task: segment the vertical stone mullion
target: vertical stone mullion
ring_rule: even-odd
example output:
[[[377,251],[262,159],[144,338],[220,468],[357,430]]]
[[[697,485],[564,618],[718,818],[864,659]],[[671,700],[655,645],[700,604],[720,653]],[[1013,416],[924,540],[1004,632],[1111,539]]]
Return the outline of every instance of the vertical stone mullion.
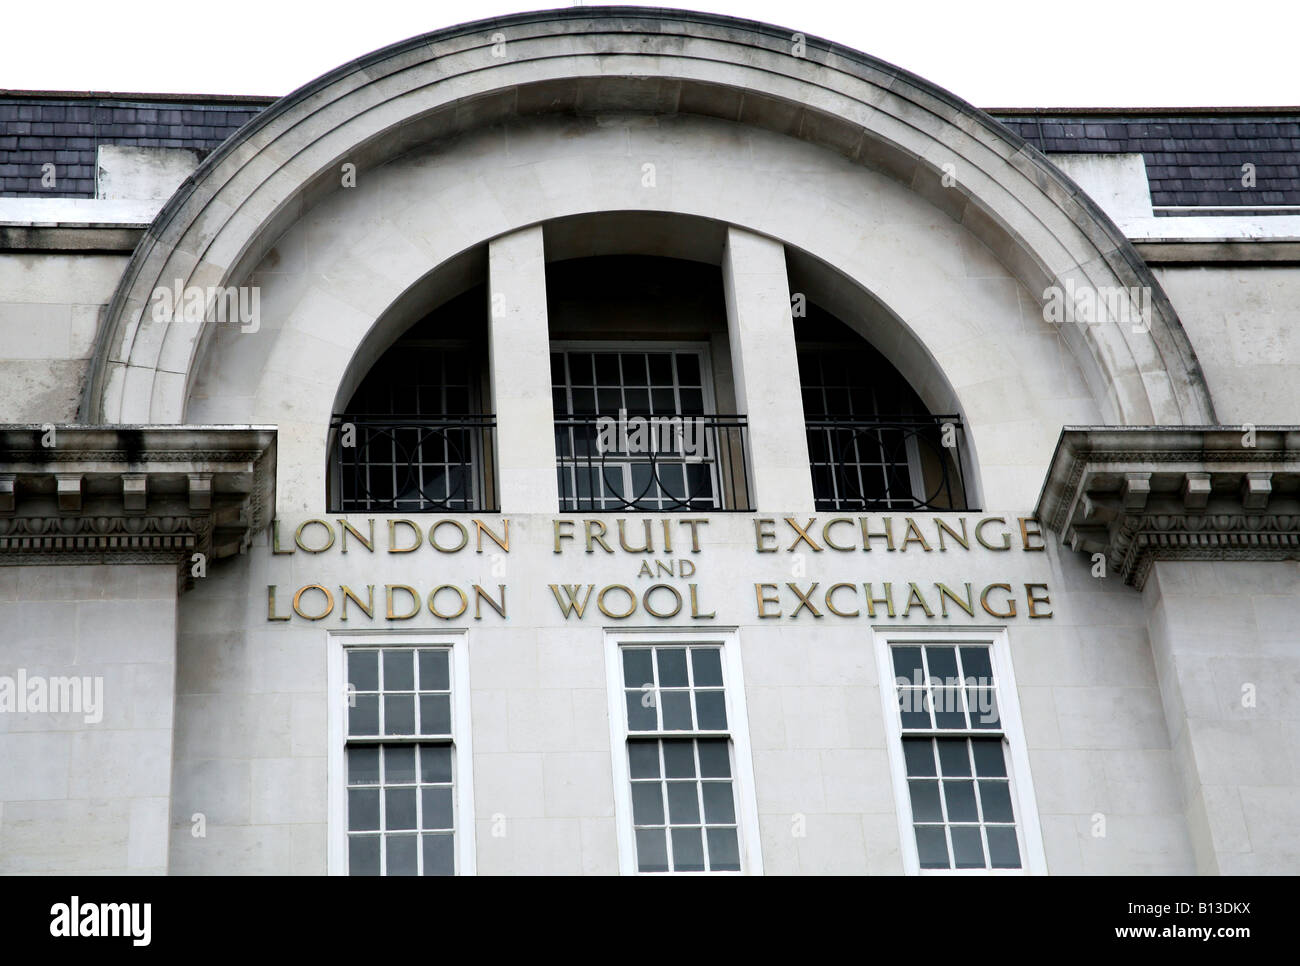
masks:
[[[738,410],[748,416],[748,457],[752,503],[755,509],[812,512],[814,504],[784,250],[780,242],[731,226],[722,264],[732,365]]]
[[[534,226],[489,241],[489,359],[492,402],[497,418],[497,477],[500,508],[503,513],[555,513],[559,507],[554,445],[554,415],[551,395],[545,265],[542,227]]]

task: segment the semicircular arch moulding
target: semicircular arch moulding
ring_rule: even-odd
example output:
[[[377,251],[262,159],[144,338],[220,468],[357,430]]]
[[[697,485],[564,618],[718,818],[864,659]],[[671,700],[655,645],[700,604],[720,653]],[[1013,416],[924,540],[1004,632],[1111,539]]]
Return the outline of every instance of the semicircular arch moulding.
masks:
[[[1192,349],[1162,289],[1127,240],[1085,194],[1045,158],[977,109],[911,74],[857,52],[809,37],[796,56],[791,33],[776,27],[704,14],[632,8],[591,12],[579,8],[503,17],[413,38],[345,65],[274,104],[214,153],[162,210],[138,246],[112,300],[101,330],[83,412],[89,421],[171,423],[185,421],[198,361],[213,332],[215,321],[188,322],[150,311],[153,292],[180,284],[202,288],[234,285],[260,263],[279,237],[319,200],[340,189],[340,165],[354,164],[359,176],[419,146],[514,118],[540,114],[636,113],[720,118],[814,143],[904,183],[981,239],[1032,293],[1052,286],[1150,292],[1150,325],[1130,326],[1115,319],[1061,329],[1105,421],[1121,424],[1202,424],[1215,422],[1211,399]],[[483,225],[483,240],[516,227],[504,213]]]

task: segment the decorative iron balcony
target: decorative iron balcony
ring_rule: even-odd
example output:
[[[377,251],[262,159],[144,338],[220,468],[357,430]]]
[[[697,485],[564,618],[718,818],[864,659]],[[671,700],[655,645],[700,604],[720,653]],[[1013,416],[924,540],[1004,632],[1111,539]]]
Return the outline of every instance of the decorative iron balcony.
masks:
[[[884,510],[968,510],[962,457],[963,427],[958,416],[821,417],[805,421],[817,510],[871,511]]]
[[[496,423],[494,414],[418,416],[353,414],[335,414],[331,421],[331,512],[496,512],[497,506],[490,464]]]
[[[561,512],[602,511],[673,512],[682,511],[747,511],[752,509],[745,457],[746,416],[742,415],[635,415],[619,414],[568,416],[555,419],[556,453]]]

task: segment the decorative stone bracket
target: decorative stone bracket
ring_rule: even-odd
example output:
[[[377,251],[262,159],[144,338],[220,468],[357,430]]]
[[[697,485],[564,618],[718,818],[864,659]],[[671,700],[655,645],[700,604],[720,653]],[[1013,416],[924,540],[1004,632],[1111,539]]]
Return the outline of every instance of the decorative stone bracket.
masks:
[[[239,553],[273,516],[277,432],[274,427],[230,426],[10,426],[0,427],[0,565],[116,563],[174,563],[183,578],[189,575],[192,554],[203,553],[209,561]]]
[[[1070,548],[1087,554],[1104,553],[1110,569],[1141,590],[1155,560],[1269,560],[1300,559],[1300,427],[1064,427],[1035,510],[1038,519]]]

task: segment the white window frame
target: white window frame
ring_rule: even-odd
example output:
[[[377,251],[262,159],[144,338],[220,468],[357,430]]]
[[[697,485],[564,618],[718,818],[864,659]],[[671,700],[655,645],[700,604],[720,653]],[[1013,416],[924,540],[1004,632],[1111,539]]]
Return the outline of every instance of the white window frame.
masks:
[[[660,352],[689,353],[699,357],[704,418],[716,417],[718,413],[713,383],[713,372],[710,343],[701,341],[600,340],[551,340],[550,352],[568,353],[573,352],[647,353]],[[706,512],[721,512],[728,501],[728,491],[734,488],[734,483],[729,486],[723,472],[720,436],[718,446],[708,461],[713,486],[723,505]],[[632,492],[632,461],[624,462],[622,475],[624,492]],[[629,512],[624,510],[583,511],[579,510],[564,510],[561,512]],[[684,508],[650,512],[691,512]],[[571,393],[573,389],[571,383],[566,390]]]
[[[408,631],[374,633],[338,631],[328,634],[327,711],[328,856],[326,872],[330,875],[347,875],[346,770],[347,712],[347,687],[346,654],[350,647],[437,647],[450,649],[453,777],[455,785],[455,843],[456,875],[476,875],[475,843],[476,829],[473,795],[473,760],[467,631]]]
[[[646,339],[638,340],[623,340],[559,339],[550,341],[550,351],[571,352],[611,352],[642,353],[670,351],[675,352],[692,352],[700,356],[702,394],[706,416],[717,413],[713,375],[711,344],[706,341],[663,341]]]
[[[888,751],[904,869],[908,875],[1046,875],[1046,863],[1041,831],[1006,627],[947,630],[900,629],[888,626],[872,626],[872,632],[884,718],[886,724]],[[903,747],[903,739],[891,645],[915,646],[924,644],[955,646],[976,644],[989,646],[997,688],[997,699],[1011,794],[1016,811],[1016,827],[1022,865],[1021,869],[922,869],[919,862]],[[967,732],[955,731],[953,736],[968,736]]]
[[[671,875],[692,876],[763,875],[763,868],[743,672],[737,629],[731,628],[653,628],[605,629],[604,635],[614,792],[620,875]],[[640,647],[653,646],[717,646],[721,650],[725,703],[728,725],[727,736],[731,743],[738,844],[741,863],[740,871],[670,872],[640,872],[637,868],[632,806],[632,790],[628,758],[629,737],[661,738],[667,739],[714,735],[710,732],[629,732],[621,651],[623,646]]]

